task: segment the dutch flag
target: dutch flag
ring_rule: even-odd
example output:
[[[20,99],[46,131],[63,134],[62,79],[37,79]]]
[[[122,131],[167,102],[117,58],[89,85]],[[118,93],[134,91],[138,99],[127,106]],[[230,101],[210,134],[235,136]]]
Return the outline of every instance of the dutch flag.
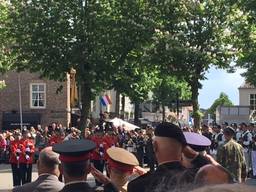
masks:
[[[103,96],[100,98],[101,105],[102,104],[104,106],[111,105],[112,103],[110,97],[107,95]]]

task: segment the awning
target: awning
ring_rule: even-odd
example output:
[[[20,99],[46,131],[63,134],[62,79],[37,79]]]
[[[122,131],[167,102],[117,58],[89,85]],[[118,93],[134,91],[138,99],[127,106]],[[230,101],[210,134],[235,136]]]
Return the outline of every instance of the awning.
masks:
[[[119,127],[119,126],[124,128],[125,130],[129,131],[134,130],[138,128],[139,128],[139,127],[123,120],[119,118],[115,118],[109,121],[112,122],[115,127]]]

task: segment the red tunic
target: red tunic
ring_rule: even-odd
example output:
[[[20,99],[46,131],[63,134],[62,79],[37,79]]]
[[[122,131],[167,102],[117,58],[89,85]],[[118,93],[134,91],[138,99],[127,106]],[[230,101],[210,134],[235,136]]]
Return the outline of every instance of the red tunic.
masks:
[[[51,136],[48,142],[49,147],[50,146],[53,146],[54,144],[61,143],[63,140],[64,139],[60,136],[58,136],[54,135],[56,136]]]
[[[91,137],[91,139],[95,144],[96,142],[96,149],[92,152],[91,157],[92,160],[100,160],[105,159],[106,149],[106,142],[105,142],[103,137],[101,136],[99,136],[95,135]],[[103,154],[100,153],[104,152],[103,153]]]
[[[24,148],[23,144],[21,140],[13,140],[15,141],[11,141],[10,144],[10,157],[9,162],[13,164],[17,164],[20,163],[21,158],[22,154],[23,152],[24,154]]]
[[[30,139],[22,139],[21,141],[23,145],[24,149],[23,148],[23,152],[20,159],[20,163],[31,164],[33,164],[34,158],[35,148],[34,141]]]

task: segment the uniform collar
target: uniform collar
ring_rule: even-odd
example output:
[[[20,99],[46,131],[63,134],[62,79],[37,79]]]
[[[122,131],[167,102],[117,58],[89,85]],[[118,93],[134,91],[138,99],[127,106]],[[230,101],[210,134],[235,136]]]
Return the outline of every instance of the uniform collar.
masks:
[[[163,163],[159,164],[159,167],[162,167],[173,168],[171,167],[175,168],[179,167],[183,167],[180,161],[171,161],[167,162],[161,162]]]
[[[79,183],[87,184],[87,182],[85,181],[71,181],[73,182],[69,182],[64,185],[66,186],[74,184],[81,184]]]
[[[54,177],[58,179],[58,177],[56,175],[47,173],[43,173],[38,176],[40,177],[46,177],[50,176]]]

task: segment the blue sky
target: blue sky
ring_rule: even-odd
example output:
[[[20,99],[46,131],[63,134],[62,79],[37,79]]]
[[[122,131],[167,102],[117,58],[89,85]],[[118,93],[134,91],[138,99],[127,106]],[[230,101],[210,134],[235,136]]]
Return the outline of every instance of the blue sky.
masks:
[[[237,69],[235,73],[228,73],[224,70],[219,69],[211,68],[207,74],[207,79],[203,81],[202,80],[203,87],[199,92],[199,100],[200,108],[204,108],[206,109],[210,107],[214,101],[214,100],[218,98],[221,92],[222,92],[226,93],[229,97],[233,104],[238,105],[239,103],[239,96],[238,87],[242,85],[244,79],[240,74],[245,70],[241,69]]]

